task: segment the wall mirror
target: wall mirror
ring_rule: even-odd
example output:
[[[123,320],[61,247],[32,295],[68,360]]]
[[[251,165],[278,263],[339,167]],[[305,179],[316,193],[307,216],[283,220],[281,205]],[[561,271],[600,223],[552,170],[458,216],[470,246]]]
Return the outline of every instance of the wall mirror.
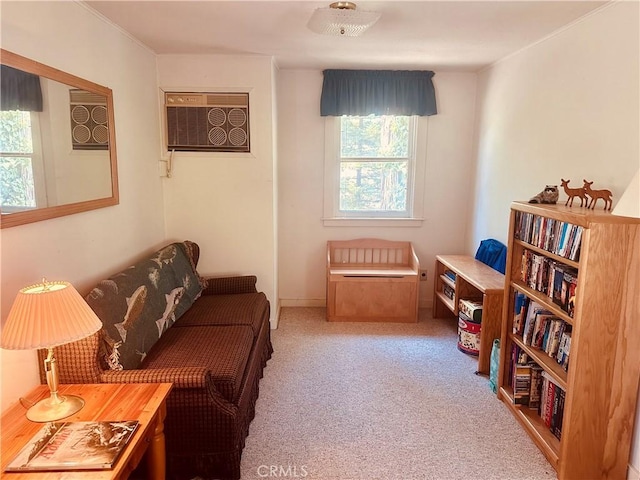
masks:
[[[5,50],[0,49],[0,81],[2,88],[0,95],[0,228],[6,228],[119,204],[115,133],[112,90]]]

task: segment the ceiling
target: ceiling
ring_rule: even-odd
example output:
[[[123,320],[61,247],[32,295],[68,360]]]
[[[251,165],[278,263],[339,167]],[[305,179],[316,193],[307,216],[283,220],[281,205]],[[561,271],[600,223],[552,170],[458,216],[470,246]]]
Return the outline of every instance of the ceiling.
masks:
[[[476,71],[547,36],[603,5],[606,1],[578,0],[502,1],[358,1],[357,9],[381,12],[381,19],[360,37],[336,37],[313,33],[306,26],[314,8],[328,7],[330,2],[300,0],[284,1],[102,1],[84,0],[86,4],[158,54],[221,54],[274,56],[279,68],[352,68],[419,69]]]

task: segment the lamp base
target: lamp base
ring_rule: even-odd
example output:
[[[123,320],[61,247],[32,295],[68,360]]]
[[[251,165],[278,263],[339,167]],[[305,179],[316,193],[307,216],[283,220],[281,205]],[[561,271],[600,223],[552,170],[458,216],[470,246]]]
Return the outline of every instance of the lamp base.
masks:
[[[54,396],[41,400],[29,408],[26,414],[27,419],[34,422],[41,422],[41,423],[54,421],[62,419],[72,415],[82,409],[85,403],[81,397],[69,395],[63,396]]]

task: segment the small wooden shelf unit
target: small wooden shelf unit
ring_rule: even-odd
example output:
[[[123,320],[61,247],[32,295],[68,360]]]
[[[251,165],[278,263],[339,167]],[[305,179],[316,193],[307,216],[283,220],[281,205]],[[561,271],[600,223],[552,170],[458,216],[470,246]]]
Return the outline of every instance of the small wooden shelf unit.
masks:
[[[503,316],[498,397],[506,404],[555,469],[559,479],[626,479],[637,401],[640,365],[640,219],[613,215],[607,212],[559,205],[542,205],[514,202],[511,207]],[[560,439],[556,438],[534,408],[514,403],[514,393],[509,381],[512,350],[515,344],[544,370],[565,393]],[[513,332],[515,292],[525,294],[571,326],[572,332],[567,372],[544,351],[525,343],[520,335]],[[573,316],[569,315],[546,294],[532,289],[522,278],[522,258],[525,249],[543,256],[561,266],[568,266],[578,269]],[[524,213],[583,228],[579,256],[576,260],[570,260],[520,239],[517,218]]]
[[[436,255],[433,312],[433,318],[458,317],[459,313],[459,299],[466,299],[480,300],[483,304],[483,310],[480,335],[480,345],[478,359],[478,373],[489,374],[491,349],[494,339],[500,338],[504,285],[505,279],[504,275],[472,257],[465,255]],[[454,290],[454,298],[450,299],[443,291],[445,285]],[[446,270],[456,274],[455,281],[445,275]]]
[[[419,261],[410,242],[375,239],[358,239],[343,241],[327,241],[327,262],[326,266],[327,296],[327,321],[357,321],[418,322]]]

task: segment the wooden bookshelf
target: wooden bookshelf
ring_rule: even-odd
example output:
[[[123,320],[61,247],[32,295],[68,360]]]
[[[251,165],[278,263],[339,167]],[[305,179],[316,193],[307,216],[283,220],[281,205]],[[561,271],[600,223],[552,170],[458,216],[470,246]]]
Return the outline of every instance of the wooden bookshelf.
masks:
[[[511,207],[502,326],[499,384],[498,394],[557,471],[559,479],[608,478],[626,478],[636,407],[640,370],[640,297],[640,219],[616,216],[604,211],[558,205],[542,205],[514,202]],[[555,438],[536,410],[514,403],[513,390],[509,383],[512,346],[517,345],[565,391],[561,438]],[[521,292],[572,326],[572,335],[567,372],[548,353],[524,343],[522,337],[513,332],[514,292]],[[525,249],[541,254],[558,263],[578,270],[573,317],[556,304],[549,296],[530,287],[522,278],[522,256]],[[517,217],[523,213],[583,227],[579,256],[571,260],[519,237]]]
[[[480,336],[480,345],[478,359],[478,373],[489,374],[490,364],[490,357],[493,341],[500,336],[504,286],[504,275],[470,256],[464,255],[437,255],[435,268],[434,297],[433,314],[434,318],[459,317],[459,299],[473,299],[482,301],[483,309]],[[454,297],[449,299],[443,292],[445,285],[452,289]],[[456,276],[455,281],[446,275],[447,271],[453,272]]]

